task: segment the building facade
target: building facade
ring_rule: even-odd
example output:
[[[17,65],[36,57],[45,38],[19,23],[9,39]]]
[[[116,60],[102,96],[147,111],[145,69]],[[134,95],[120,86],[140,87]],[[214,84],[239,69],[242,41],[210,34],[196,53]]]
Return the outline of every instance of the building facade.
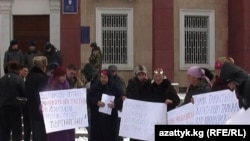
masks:
[[[162,67],[165,71],[168,78],[173,82],[178,82],[181,88],[187,86],[186,75],[186,71],[190,65],[199,65],[213,70],[215,59],[221,56],[230,56],[234,58],[236,63],[248,71],[250,70],[249,57],[249,26],[250,20],[247,16],[250,3],[246,0],[241,0],[237,1],[231,0],[138,0],[0,0],[0,55],[1,75],[3,75],[3,60],[4,52],[8,49],[10,40],[15,39],[19,42],[19,47],[25,52],[27,49],[27,42],[30,40],[35,40],[39,49],[43,49],[43,45],[48,41],[55,45],[63,53],[63,63],[65,66],[72,63],[80,68],[87,63],[91,48],[89,47],[90,43],[95,41],[101,47],[104,56],[103,61],[103,68],[105,68],[110,64],[117,64],[120,74],[126,81],[130,78],[134,76],[134,67],[139,64],[145,65],[148,69],[149,78],[152,76],[152,70],[157,67]]]

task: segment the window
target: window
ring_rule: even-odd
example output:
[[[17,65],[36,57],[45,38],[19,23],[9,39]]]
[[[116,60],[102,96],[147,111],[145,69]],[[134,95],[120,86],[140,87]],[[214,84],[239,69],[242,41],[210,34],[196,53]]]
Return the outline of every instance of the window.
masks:
[[[133,34],[133,24],[132,26],[133,20],[132,22],[133,16],[133,9],[129,8],[97,8],[96,11],[96,40],[102,50],[103,56],[103,68],[107,68],[110,64],[118,65],[116,66],[121,70],[132,70],[133,68]]]
[[[180,12],[180,45],[179,50],[180,48],[180,70],[185,70],[189,68],[189,67],[193,65],[197,65],[211,69],[215,68],[214,67],[215,41],[215,32],[214,11],[212,10],[191,10],[182,9]]]

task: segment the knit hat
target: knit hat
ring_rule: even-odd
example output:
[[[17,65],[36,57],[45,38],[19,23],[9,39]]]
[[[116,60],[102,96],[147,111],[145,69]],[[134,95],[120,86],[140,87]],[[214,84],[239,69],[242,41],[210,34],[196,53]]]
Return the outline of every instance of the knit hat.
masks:
[[[109,76],[109,74],[108,70],[102,70],[101,73],[101,75],[104,75]]]
[[[226,62],[234,64],[234,59],[230,57],[221,57],[217,59],[215,63],[215,69],[221,69],[222,65]]]
[[[187,72],[187,74],[192,76],[196,78],[201,78],[204,74],[206,72],[202,71],[201,67],[197,66],[193,66],[189,68]]]
[[[136,65],[135,72],[136,76],[137,74],[142,73],[147,74],[147,70],[145,66],[143,65],[138,65],[137,67]]]
[[[10,46],[12,46],[17,44],[19,43],[15,40],[11,40],[10,42]]]
[[[55,71],[54,69],[52,73],[54,77],[58,77],[61,76],[66,75],[66,69],[61,67],[57,67],[56,69],[55,67]]]
[[[117,71],[117,66],[115,65],[110,65],[108,68],[109,71]]]

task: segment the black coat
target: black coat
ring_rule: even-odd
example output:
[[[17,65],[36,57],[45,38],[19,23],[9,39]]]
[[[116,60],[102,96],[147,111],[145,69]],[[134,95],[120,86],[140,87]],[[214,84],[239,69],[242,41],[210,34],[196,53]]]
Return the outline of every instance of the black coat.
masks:
[[[122,90],[116,84],[111,82],[111,77],[109,77],[109,83],[105,85],[102,85],[99,81],[94,84],[93,85],[90,89],[90,90],[87,96],[87,102],[90,109],[90,123],[91,129],[90,133],[91,139],[93,141],[102,141],[100,140],[107,141],[117,141],[118,135],[118,128],[117,130],[118,122],[118,111],[116,110],[120,110],[122,106]],[[111,115],[103,114],[105,113],[98,112],[99,108],[96,103],[101,100],[102,96],[104,93],[108,95],[115,96],[114,105],[115,103],[115,108],[112,109],[112,111]]]
[[[173,101],[173,103],[172,104],[168,104],[167,106],[167,110],[169,111],[175,108],[179,105],[180,101],[180,99],[175,89],[171,84],[171,83],[168,79],[164,79],[162,83],[158,85],[155,82],[153,83],[152,84],[150,88],[151,88],[151,90],[150,95],[151,93],[150,100],[152,102],[159,102],[164,103],[166,99],[169,99]]]
[[[149,90],[151,82],[151,80],[149,79],[146,80],[142,82],[143,81],[141,81],[136,77],[133,78],[128,81],[128,84],[126,90],[127,90],[126,93],[126,97],[131,99],[148,101],[149,97]]]
[[[43,117],[39,110],[39,107],[41,103],[39,93],[40,92],[45,90],[45,87],[47,83],[48,78],[44,72],[38,68],[34,67],[35,68],[32,68],[26,79],[25,84],[26,91],[28,102],[29,110],[31,117],[31,119],[36,120],[43,120]]]
[[[0,107],[3,106],[21,106],[19,105],[23,103],[19,101],[18,102],[17,97],[25,97],[25,88],[23,79],[15,72],[9,72],[3,76],[0,80]]]
[[[243,107],[246,109],[248,109],[250,106],[250,78],[249,74],[248,74],[241,68],[233,64],[229,63],[224,63],[221,69],[221,72],[220,77],[223,82],[223,83],[227,84],[228,82],[233,81],[236,85],[236,94],[239,101],[239,106],[240,108]]]

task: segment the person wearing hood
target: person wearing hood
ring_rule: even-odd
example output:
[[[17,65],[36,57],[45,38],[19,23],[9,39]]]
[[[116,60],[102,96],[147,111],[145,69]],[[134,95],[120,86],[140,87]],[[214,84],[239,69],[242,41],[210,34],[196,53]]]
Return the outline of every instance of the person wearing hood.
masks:
[[[222,67],[221,70],[220,77],[223,83],[227,84],[227,85],[231,91],[235,91],[237,97],[239,101],[239,107],[242,108],[248,109],[250,106],[250,78],[248,74],[245,70],[238,66],[234,64],[225,62]]]
[[[9,61],[16,61],[20,64],[23,64],[24,62],[24,58],[22,52],[18,47],[18,42],[15,40],[11,40],[10,43],[10,45],[7,51],[5,52],[4,57],[4,72],[6,73],[8,72],[7,65]]]
[[[118,139],[118,128],[117,130],[118,124],[118,110],[121,110],[122,106],[122,91],[117,84],[112,81],[112,77],[110,71],[106,69],[102,70],[101,70],[99,78],[97,82],[90,88],[89,93],[87,96],[87,103],[90,109],[90,133],[91,141],[117,141]],[[103,93],[104,94],[115,97],[114,100],[110,101],[110,103],[104,103],[102,100]],[[109,108],[113,109],[112,110],[110,115],[99,112],[99,108],[105,106],[105,105]]]

